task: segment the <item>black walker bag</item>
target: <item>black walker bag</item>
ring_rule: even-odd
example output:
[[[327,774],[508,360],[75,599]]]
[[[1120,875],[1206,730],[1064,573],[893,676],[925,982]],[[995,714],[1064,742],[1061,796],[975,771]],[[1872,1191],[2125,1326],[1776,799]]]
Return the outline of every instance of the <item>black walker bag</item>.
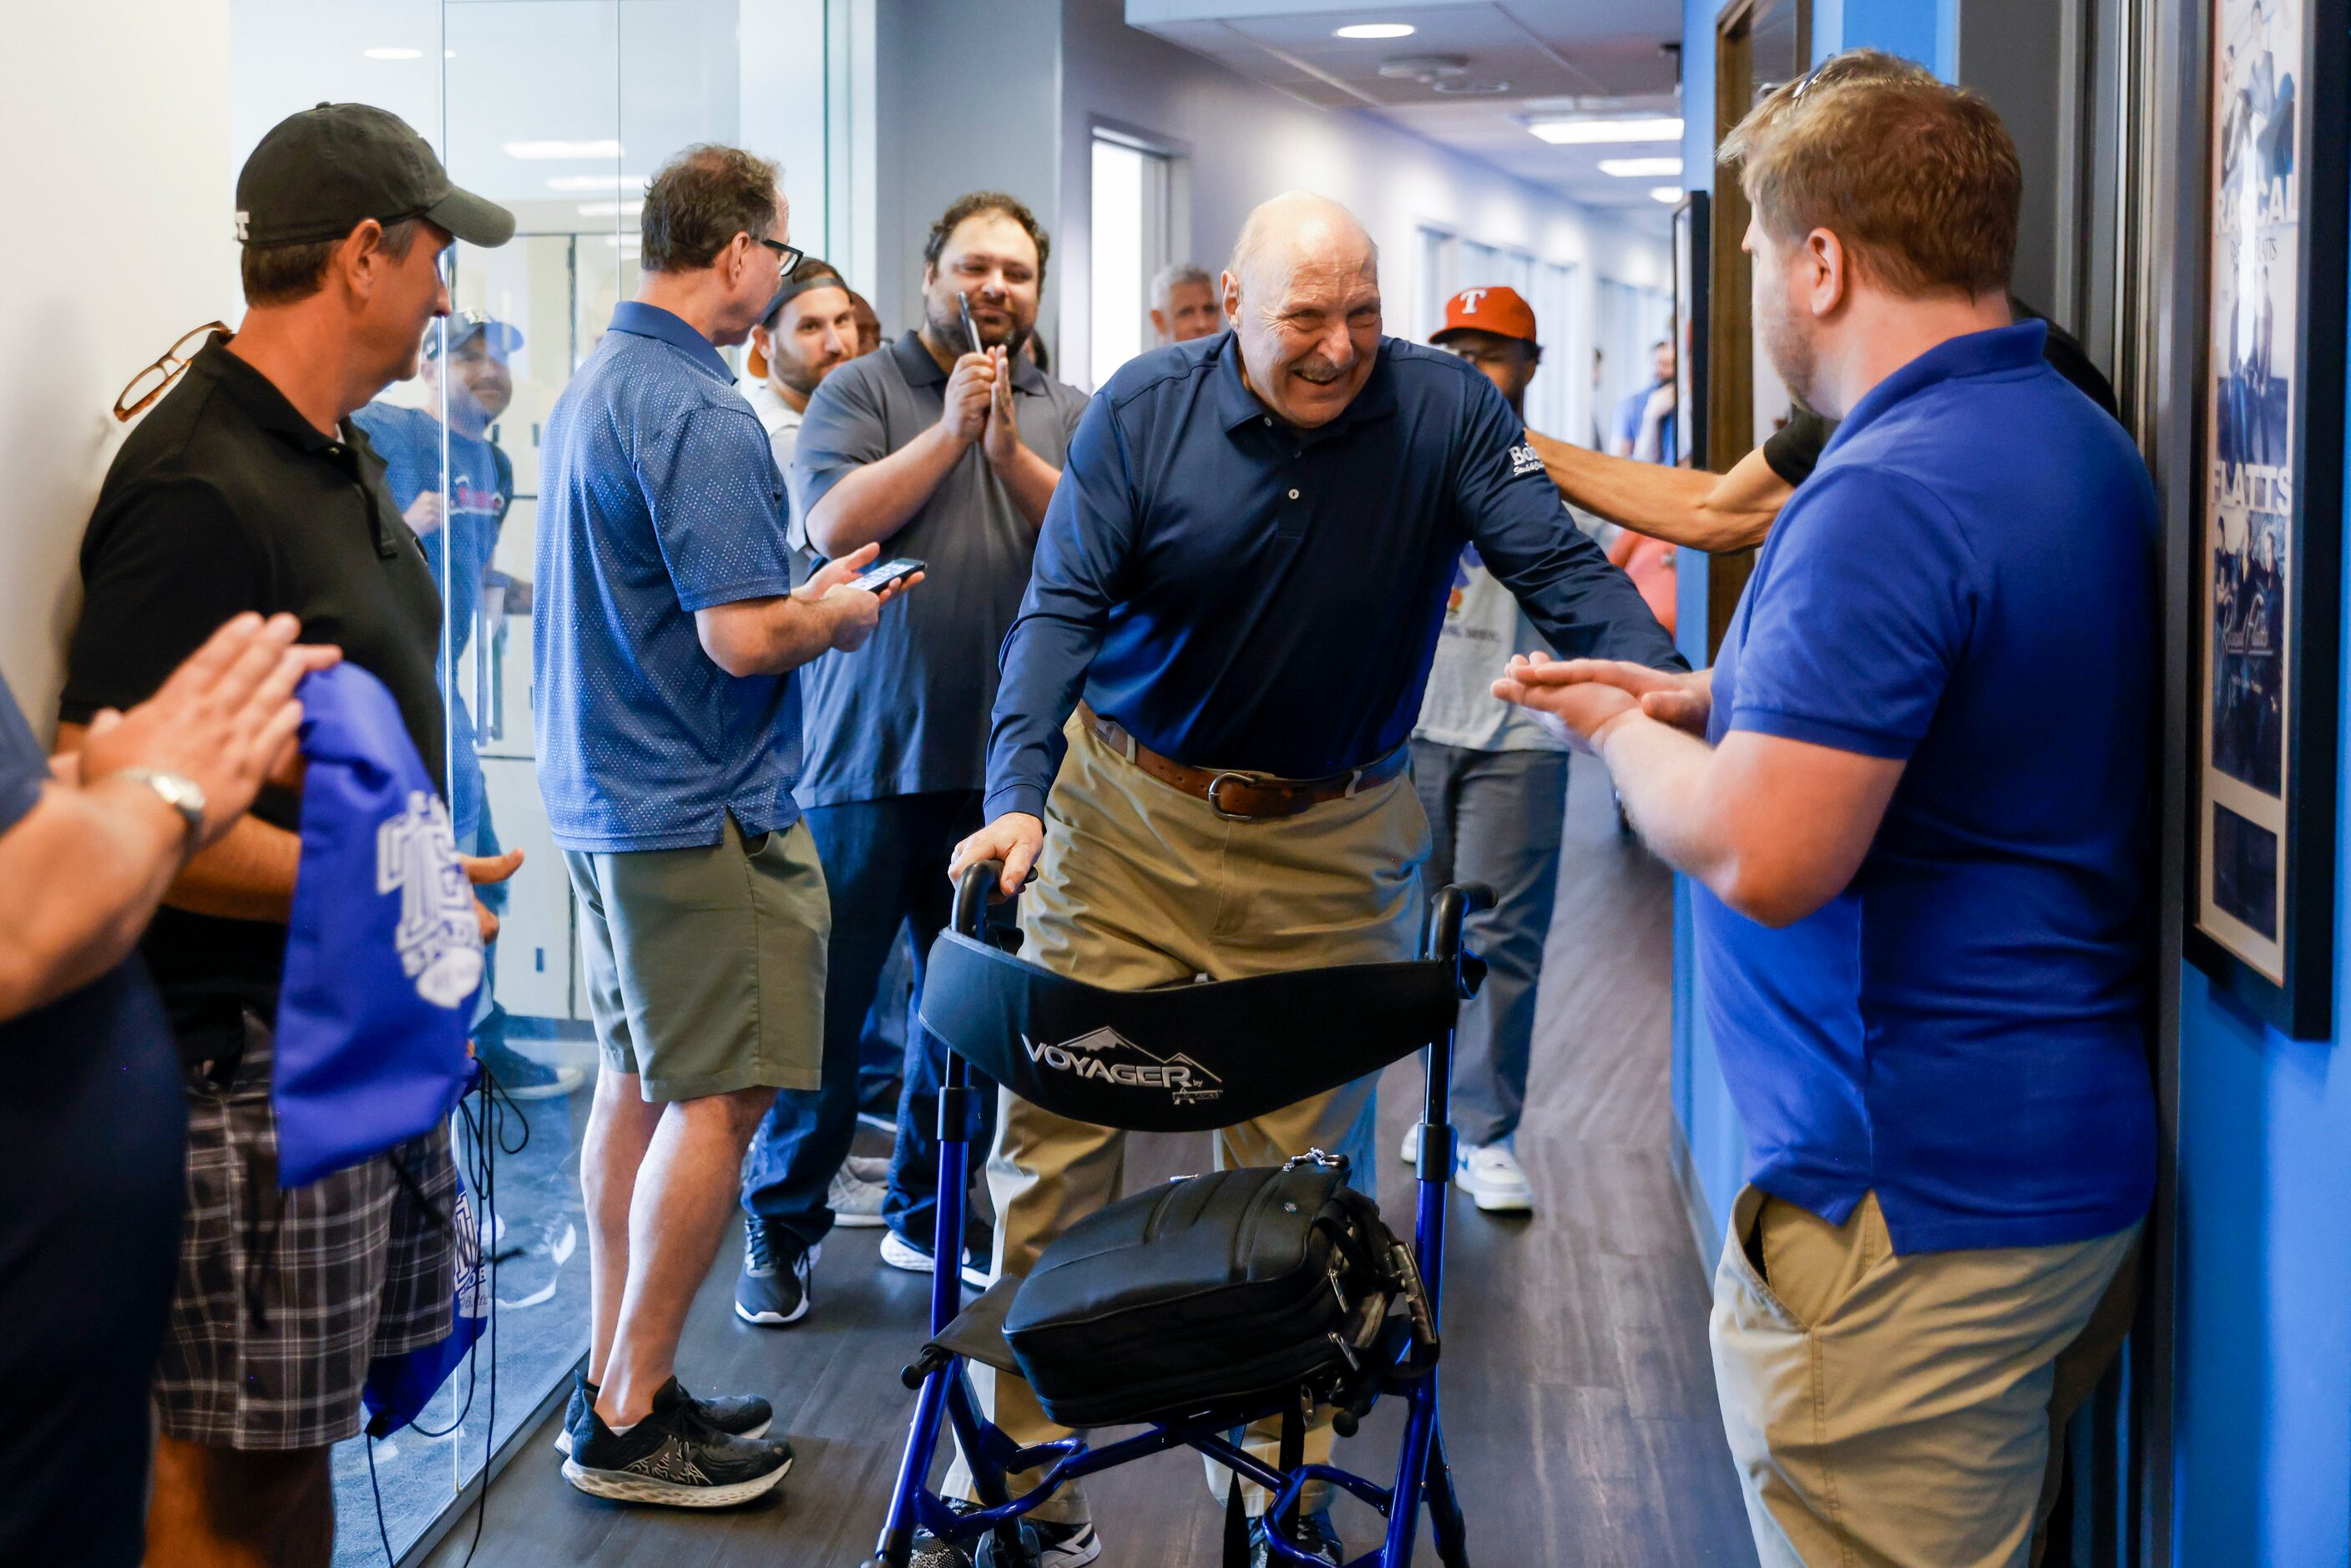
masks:
[[[1186,1177],[1119,1201],[1075,1223],[1050,1244],[1016,1294],[1005,1318],[1005,1339],[1046,1415],[1065,1427],[1082,1427],[1171,1419],[1196,1410],[1308,1386],[1328,1400],[1375,1362],[1372,1351],[1389,1323],[1426,1322],[1426,1309],[1409,1250],[1395,1239],[1372,1199],[1345,1185],[1345,1163],[1317,1152],[1279,1167],[1242,1168]]]

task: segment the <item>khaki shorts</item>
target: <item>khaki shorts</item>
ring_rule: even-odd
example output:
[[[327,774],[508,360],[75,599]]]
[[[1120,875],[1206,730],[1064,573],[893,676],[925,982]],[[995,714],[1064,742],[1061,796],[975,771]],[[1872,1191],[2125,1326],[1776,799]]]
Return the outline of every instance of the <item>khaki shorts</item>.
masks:
[[[820,1083],[822,1012],[831,913],[827,889],[810,834],[803,823],[746,840],[729,813],[719,844],[687,849],[612,852],[565,852],[565,862],[580,907],[581,952],[598,1038],[608,1068],[639,1076],[645,1102],[678,1101],[756,1088],[816,1089]]]
[[[1896,1254],[1874,1191],[1840,1227],[1749,1186],[1739,1196],[1717,1273],[1710,1331],[1720,1406],[1762,1568],[2024,1568],[2040,1558],[2036,1536],[2054,1499],[2064,1423],[2113,1360],[2132,1319],[2138,1226],[2092,1240],[2048,1246]]]

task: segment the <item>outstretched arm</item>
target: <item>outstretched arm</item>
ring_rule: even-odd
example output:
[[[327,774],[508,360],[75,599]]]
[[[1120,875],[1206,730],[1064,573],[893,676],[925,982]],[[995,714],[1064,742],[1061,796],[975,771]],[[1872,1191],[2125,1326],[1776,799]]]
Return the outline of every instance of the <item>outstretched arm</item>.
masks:
[[[1526,434],[1560,494],[1572,504],[1634,531],[1675,544],[1717,553],[1749,549],[1760,544],[1793,489],[1771,468],[1760,448],[1750,452],[1725,476],[1605,455],[1529,430]]]

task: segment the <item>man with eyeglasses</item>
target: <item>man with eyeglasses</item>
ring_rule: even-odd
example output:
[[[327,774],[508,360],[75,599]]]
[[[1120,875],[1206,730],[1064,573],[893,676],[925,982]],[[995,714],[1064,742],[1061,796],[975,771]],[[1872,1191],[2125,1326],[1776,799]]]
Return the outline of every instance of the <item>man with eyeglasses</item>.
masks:
[[[539,789],[580,907],[581,952],[603,1061],[580,1158],[590,1237],[591,1349],[565,1419],[566,1479],[591,1496],[684,1507],[721,1507],[772,1490],[793,1461],[789,1443],[761,1440],[772,1415],[764,1398],[694,1399],[674,1376],[682,1327],[733,1210],[746,1144],[779,1090],[817,1088],[830,915],[823,873],[792,792],[801,757],[799,665],[872,636],[884,599],[852,582],[875,550],[852,551],[793,588],[783,486],[761,424],[717,348],[742,343],[797,264],[774,165],[734,147],[695,146],[673,160],[649,184],[641,219],[643,281],[555,404],[546,426],[533,597]]]
[[[451,308],[440,261],[455,239],[496,246],[512,235],[512,214],[452,185],[430,145],[392,114],[364,105],[334,103],[289,117],[264,136],[238,176],[235,203],[246,313],[235,337],[209,341],[121,447],[101,488],[80,556],[86,603],[68,653],[58,749],[78,752],[101,714],[144,702],[221,623],[244,612],[294,614],[307,641],[332,643],[386,685],[428,770],[443,776],[444,717],[435,671],[441,605],[423,552],[385,485],[382,464],[352,415],[390,382],[413,373],[425,325]],[[299,794],[272,786],[253,810],[179,871],[141,946],[176,1032],[189,1118],[185,1222],[154,1399],[161,1434],[150,1514],[150,1563],[328,1564],[334,1555],[329,1447],[360,1431],[361,1385],[371,1358],[435,1344],[448,1334],[455,1284],[448,1213],[456,1181],[445,1129],[299,1187],[277,1189],[270,1062],[299,845]],[[519,861],[468,861],[475,881],[503,879]]]
[[[418,376],[424,394],[423,407],[374,401],[354,417],[386,463],[387,484],[419,540],[444,601],[452,664],[442,671],[445,681],[471,643],[486,591],[496,576],[491,563],[516,491],[512,460],[496,440],[496,422],[511,402],[514,388],[508,357],[524,344],[520,331],[471,308],[427,330]],[[492,855],[501,852],[478,758],[475,716],[462,690],[451,689],[450,806],[455,843],[465,854]],[[584,1075],[577,1066],[549,1066],[518,1053],[506,1043],[507,1011],[496,1003],[494,958],[474,1031],[476,1056],[501,1091],[517,1102],[559,1097],[577,1088]],[[502,886],[484,894],[486,904],[502,914],[507,891]]]

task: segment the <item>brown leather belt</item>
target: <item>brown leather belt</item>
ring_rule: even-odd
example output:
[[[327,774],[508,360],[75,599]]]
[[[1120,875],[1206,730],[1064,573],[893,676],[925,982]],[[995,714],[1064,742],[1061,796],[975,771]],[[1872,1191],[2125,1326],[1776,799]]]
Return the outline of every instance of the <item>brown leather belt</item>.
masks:
[[[1141,746],[1121,725],[1081,704],[1077,711],[1081,723],[1093,737],[1148,775],[1207,803],[1224,820],[1240,821],[1283,819],[1298,815],[1316,805],[1346,798],[1389,780],[1404,771],[1409,760],[1409,745],[1401,745],[1375,761],[1348,772],[1310,780],[1285,779],[1247,771],[1195,768]]]

